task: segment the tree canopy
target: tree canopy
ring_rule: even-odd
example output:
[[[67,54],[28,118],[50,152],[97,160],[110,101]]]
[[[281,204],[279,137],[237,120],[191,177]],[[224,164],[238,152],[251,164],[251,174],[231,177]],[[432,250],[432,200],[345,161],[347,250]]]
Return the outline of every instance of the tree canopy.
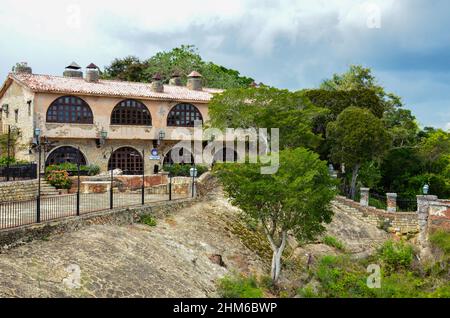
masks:
[[[287,90],[282,90],[265,86],[256,88],[236,89],[230,89],[220,94],[215,95],[209,103],[209,112],[210,120],[208,124],[213,127],[220,128],[280,128],[280,148],[292,147],[291,148],[302,146],[313,148],[318,144],[320,137],[314,134],[312,130],[313,119],[326,111],[313,105],[299,92],[291,92]]]
[[[293,235],[300,241],[310,241],[325,230],[323,224],[331,222],[332,212],[329,204],[335,194],[333,187],[334,183],[329,174],[326,162],[320,160],[317,154],[303,148],[287,149],[280,152],[280,166],[276,174],[260,174],[260,164],[220,164],[215,167],[215,172],[222,182],[224,189],[232,204],[238,207],[248,216],[261,224],[273,250],[272,271],[272,278],[276,283],[281,269],[281,256],[286,245],[288,235]]]
[[[184,85],[187,80],[187,75],[194,70],[201,73],[203,77],[204,86],[215,88],[223,88],[248,87],[254,80],[249,77],[241,76],[239,72],[213,63],[204,61],[199,54],[195,46],[189,45],[183,45],[166,52],[158,52],[153,56],[145,60],[141,60],[137,57],[131,56],[120,59],[116,59],[109,65],[105,69],[101,76],[106,79],[116,79],[139,82],[151,82],[153,75],[158,73],[166,84],[175,72],[179,74]]]
[[[381,120],[372,114],[369,110],[356,107],[349,107],[340,114],[335,122],[331,122],[327,127],[327,137],[331,144],[331,159],[336,163],[344,163],[346,168],[351,168],[352,172],[351,193],[353,198],[355,195],[355,190],[356,180],[359,169],[363,163],[371,161],[375,159],[381,159],[390,146],[390,137],[386,131]]]

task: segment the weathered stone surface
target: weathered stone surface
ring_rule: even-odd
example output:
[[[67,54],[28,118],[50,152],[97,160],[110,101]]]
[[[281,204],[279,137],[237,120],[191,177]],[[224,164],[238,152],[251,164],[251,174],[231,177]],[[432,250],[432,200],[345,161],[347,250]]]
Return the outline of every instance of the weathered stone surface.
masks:
[[[258,256],[244,246],[238,237],[230,235],[224,220],[233,216],[236,210],[231,208],[222,196],[215,200],[198,202],[175,213],[160,214],[155,228],[140,224],[121,225],[99,224],[83,228],[78,231],[45,237],[44,241],[35,241],[0,254],[0,297],[197,297],[216,296],[216,280],[228,272],[235,270],[262,273],[265,265]],[[211,255],[220,255],[227,268],[211,262]],[[78,267],[80,280],[78,286],[76,278]]]

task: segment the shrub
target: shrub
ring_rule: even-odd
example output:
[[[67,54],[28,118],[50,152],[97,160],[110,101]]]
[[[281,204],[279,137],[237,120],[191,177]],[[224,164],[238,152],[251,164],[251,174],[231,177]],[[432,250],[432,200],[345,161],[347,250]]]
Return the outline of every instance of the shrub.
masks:
[[[50,172],[46,175],[46,179],[50,184],[58,189],[68,189],[71,187],[72,183],[71,179],[70,179],[68,174],[67,171],[61,170],[55,170]]]
[[[164,171],[170,172],[173,176],[182,176],[189,177],[190,175],[190,170],[192,166],[188,164],[175,164],[171,165],[164,165],[163,167]],[[208,167],[200,165],[196,165],[197,173],[197,177],[201,176],[201,175],[207,171],[208,171]]]
[[[346,249],[345,248],[344,244],[334,237],[330,236],[325,236],[323,240],[323,243],[327,245],[335,248],[342,251]]]
[[[380,259],[383,263],[387,272],[390,273],[401,269],[405,269],[409,268],[413,260],[414,255],[412,246],[403,242],[387,241],[380,249],[378,253]]]
[[[139,222],[147,225],[153,227],[157,225],[157,223],[156,221],[152,216],[148,215],[143,215],[145,216],[141,216]]]
[[[226,276],[220,279],[218,289],[219,294],[224,298],[262,298],[263,294],[262,290],[258,286],[256,279],[252,276],[250,277],[246,277],[242,275],[234,275],[232,276]]]
[[[12,157],[2,156],[4,157],[0,157],[0,166],[6,166],[8,163],[8,161],[10,165],[19,164],[29,164],[29,162],[28,161],[20,160],[16,160],[16,159]]]
[[[66,162],[67,163],[63,163],[46,167],[45,172],[47,174],[53,171],[63,171],[61,170],[72,172],[76,175],[77,173],[78,168],[77,164]],[[96,165],[80,165],[80,171],[86,171],[89,176],[93,176],[99,173],[100,171],[100,167]]]
[[[430,235],[429,239],[431,244],[436,247],[442,250],[446,255],[450,254],[450,232],[448,231],[442,230],[438,230]]]

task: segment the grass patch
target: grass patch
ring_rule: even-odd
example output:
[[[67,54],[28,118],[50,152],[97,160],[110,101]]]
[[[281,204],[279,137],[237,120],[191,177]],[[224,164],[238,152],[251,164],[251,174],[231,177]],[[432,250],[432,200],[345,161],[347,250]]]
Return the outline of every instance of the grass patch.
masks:
[[[323,239],[323,243],[331,247],[333,247],[339,250],[344,251],[345,249],[345,245],[340,241],[336,238],[332,236],[325,236]]]
[[[149,215],[143,215],[145,216],[141,216],[139,220],[139,223],[145,224],[149,226],[153,227],[157,225],[156,219],[153,217]]]
[[[409,268],[412,263],[414,255],[413,247],[409,244],[402,242],[387,241],[379,250],[378,253],[379,258],[383,263],[385,270],[390,273],[404,269]]]
[[[432,245],[442,250],[446,255],[450,254],[450,231],[440,230],[438,230],[430,235],[429,240]]]
[[[219,280],[218,289],[219,294],[224,298],[263,298],[263,291],[258,285],[256,278],[252,276],[246,277],[240,274],[235,274],[230,276],[226,276]]]

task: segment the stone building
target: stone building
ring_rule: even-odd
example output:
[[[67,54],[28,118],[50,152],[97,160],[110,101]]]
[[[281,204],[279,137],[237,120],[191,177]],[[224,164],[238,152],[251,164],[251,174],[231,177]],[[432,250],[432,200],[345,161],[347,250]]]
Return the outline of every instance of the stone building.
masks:
[[[126,174],[140,174],[144,166],[146,174],[154,173],[167,160],[171,149],[179,140],[173,130],[183,128],[191,131],[195,125],[208,119],[208,101],[221,90],[202,87],[202,79],[200,74],[196,72],[189,73],[187,86],[182,86],[178,73],[170,80],[169,85],[163,84],[157,73],[151,83],[140,83],[99,79],[99,69],[93,64],[87,65],[84,75],[80,66],[74,63],[66,67],[62,76],[43,75],[33,74],[31,69],[25,62],[15,67],[0,89],[0,133],[6,133],[8,126],[20,128],[21,134],[15,158],[34,162],[38,162],[37,144],[46,145],[41,158],[42,166],[56,163],[69,162],[98,165],[103,172],[118,167]],[[150,152],[155,149],[159,152],[156,156],[150,156]]]

